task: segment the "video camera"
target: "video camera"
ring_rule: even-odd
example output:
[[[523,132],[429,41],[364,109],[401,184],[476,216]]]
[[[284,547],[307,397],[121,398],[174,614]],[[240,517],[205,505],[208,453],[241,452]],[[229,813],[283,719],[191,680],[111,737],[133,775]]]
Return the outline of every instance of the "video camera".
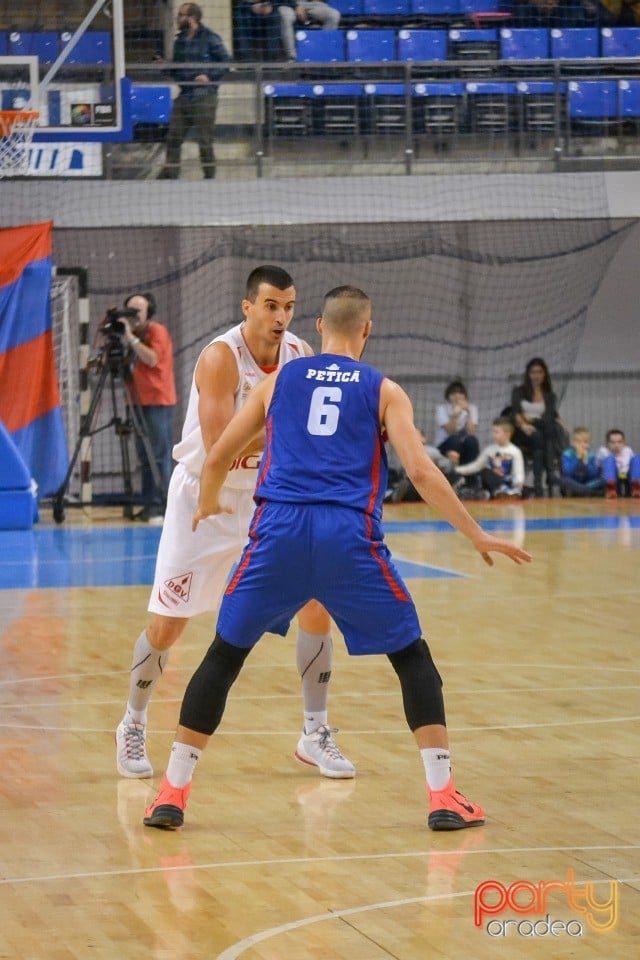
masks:
[[[103,365],[108,364],[114,374],[123,372],[127,377],[130,373],[129,366],[129,348],[123,338],[126,332],[126,328],[123,319],[132,320],[138,318],[138,310],[126,306],[122,308],[114,307],[107,310],[99,331],[103,336],[103,341],[100,347],[100,352],[95,356],[89,358],[88,365],[99,370]]]
[[[107,335],[113,337],[121,337],[125,332],[125,326],[122,322],[122,319],[132,320],[138,318],[138,310],[127,307],[120,308],[114,307],[107,311],[102,327],[102,332]]]

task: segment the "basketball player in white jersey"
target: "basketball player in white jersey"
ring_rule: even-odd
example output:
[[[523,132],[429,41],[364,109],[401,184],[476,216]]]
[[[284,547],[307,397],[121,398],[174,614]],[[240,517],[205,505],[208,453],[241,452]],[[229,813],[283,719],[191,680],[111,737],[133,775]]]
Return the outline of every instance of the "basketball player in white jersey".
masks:
[[[147,708],[153,690],[166,665],[170,651],[192,616],[216,609],[233,568],[245,544],[254,507],[253,496],[264,438],[259,434],[234,462],[223,487],[224,502],[234,511],[210,517],[192,533],[191,525],[198,501],[200,474],[207,454],[236,412],[242,407],[253,386],[293,358],[313,355],[310,346],[288,331],[295,307],[295,290],[291,276],[279,267],[267,265],[254,269],[248,278],[246,298],[241,302],[245,320],[207,345],[196,363],[182,437],[172,452],[177,463],[171,479],[148,611],[153,615],[150,624],[139,636],[134,645],[128,701],[123,719],[116,730],[117,768],[122,777],[151,778],[154,772],[146,751]],[[337,748],[327,721],[328,684],[332,663],[332,643],[329,614],[315,601],[311,601],[298,614],[297,663],[302,679],[304,707],[304,730],[296,748],[295,759],[315,767],[326,777],[345,779],[355,776],[355,767]]]

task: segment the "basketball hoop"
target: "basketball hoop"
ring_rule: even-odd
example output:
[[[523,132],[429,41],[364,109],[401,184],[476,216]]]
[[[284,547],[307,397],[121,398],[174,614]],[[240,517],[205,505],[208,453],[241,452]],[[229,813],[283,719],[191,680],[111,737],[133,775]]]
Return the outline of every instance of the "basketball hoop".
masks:
[[[29,167],[29,151],[39,114],[37,110],[0,110],[0,178],[5,177],[27,175]]]

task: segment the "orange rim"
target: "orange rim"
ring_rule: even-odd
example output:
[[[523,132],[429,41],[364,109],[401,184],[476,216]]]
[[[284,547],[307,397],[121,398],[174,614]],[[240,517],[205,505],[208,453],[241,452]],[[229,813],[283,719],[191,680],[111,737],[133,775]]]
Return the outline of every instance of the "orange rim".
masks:
[[[34,123],[38,118],[39,112],[35,110],[0,110],[0,135],[5,136],[9,136],[16,123],[21,124]]]

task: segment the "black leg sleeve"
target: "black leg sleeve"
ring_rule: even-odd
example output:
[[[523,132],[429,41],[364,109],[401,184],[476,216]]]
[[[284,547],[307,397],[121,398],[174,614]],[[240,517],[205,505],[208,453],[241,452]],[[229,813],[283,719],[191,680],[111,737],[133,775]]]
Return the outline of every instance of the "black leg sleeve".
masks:
[[[199,733],[210,735],[217,729],[223,715],[229,690],[237,678],[251,648],[238,648],[224,641],[221,635],[217,634],[200,665],[190,680],[183,699],[179,721],[180,725]]]
[[[446,725],[444,703],[441,677],[433,661],[427,643],[420,637],[407,647],[388,656],[400,682],[406,719],[410,729],[414,731],[420,727],[436,724]]]

